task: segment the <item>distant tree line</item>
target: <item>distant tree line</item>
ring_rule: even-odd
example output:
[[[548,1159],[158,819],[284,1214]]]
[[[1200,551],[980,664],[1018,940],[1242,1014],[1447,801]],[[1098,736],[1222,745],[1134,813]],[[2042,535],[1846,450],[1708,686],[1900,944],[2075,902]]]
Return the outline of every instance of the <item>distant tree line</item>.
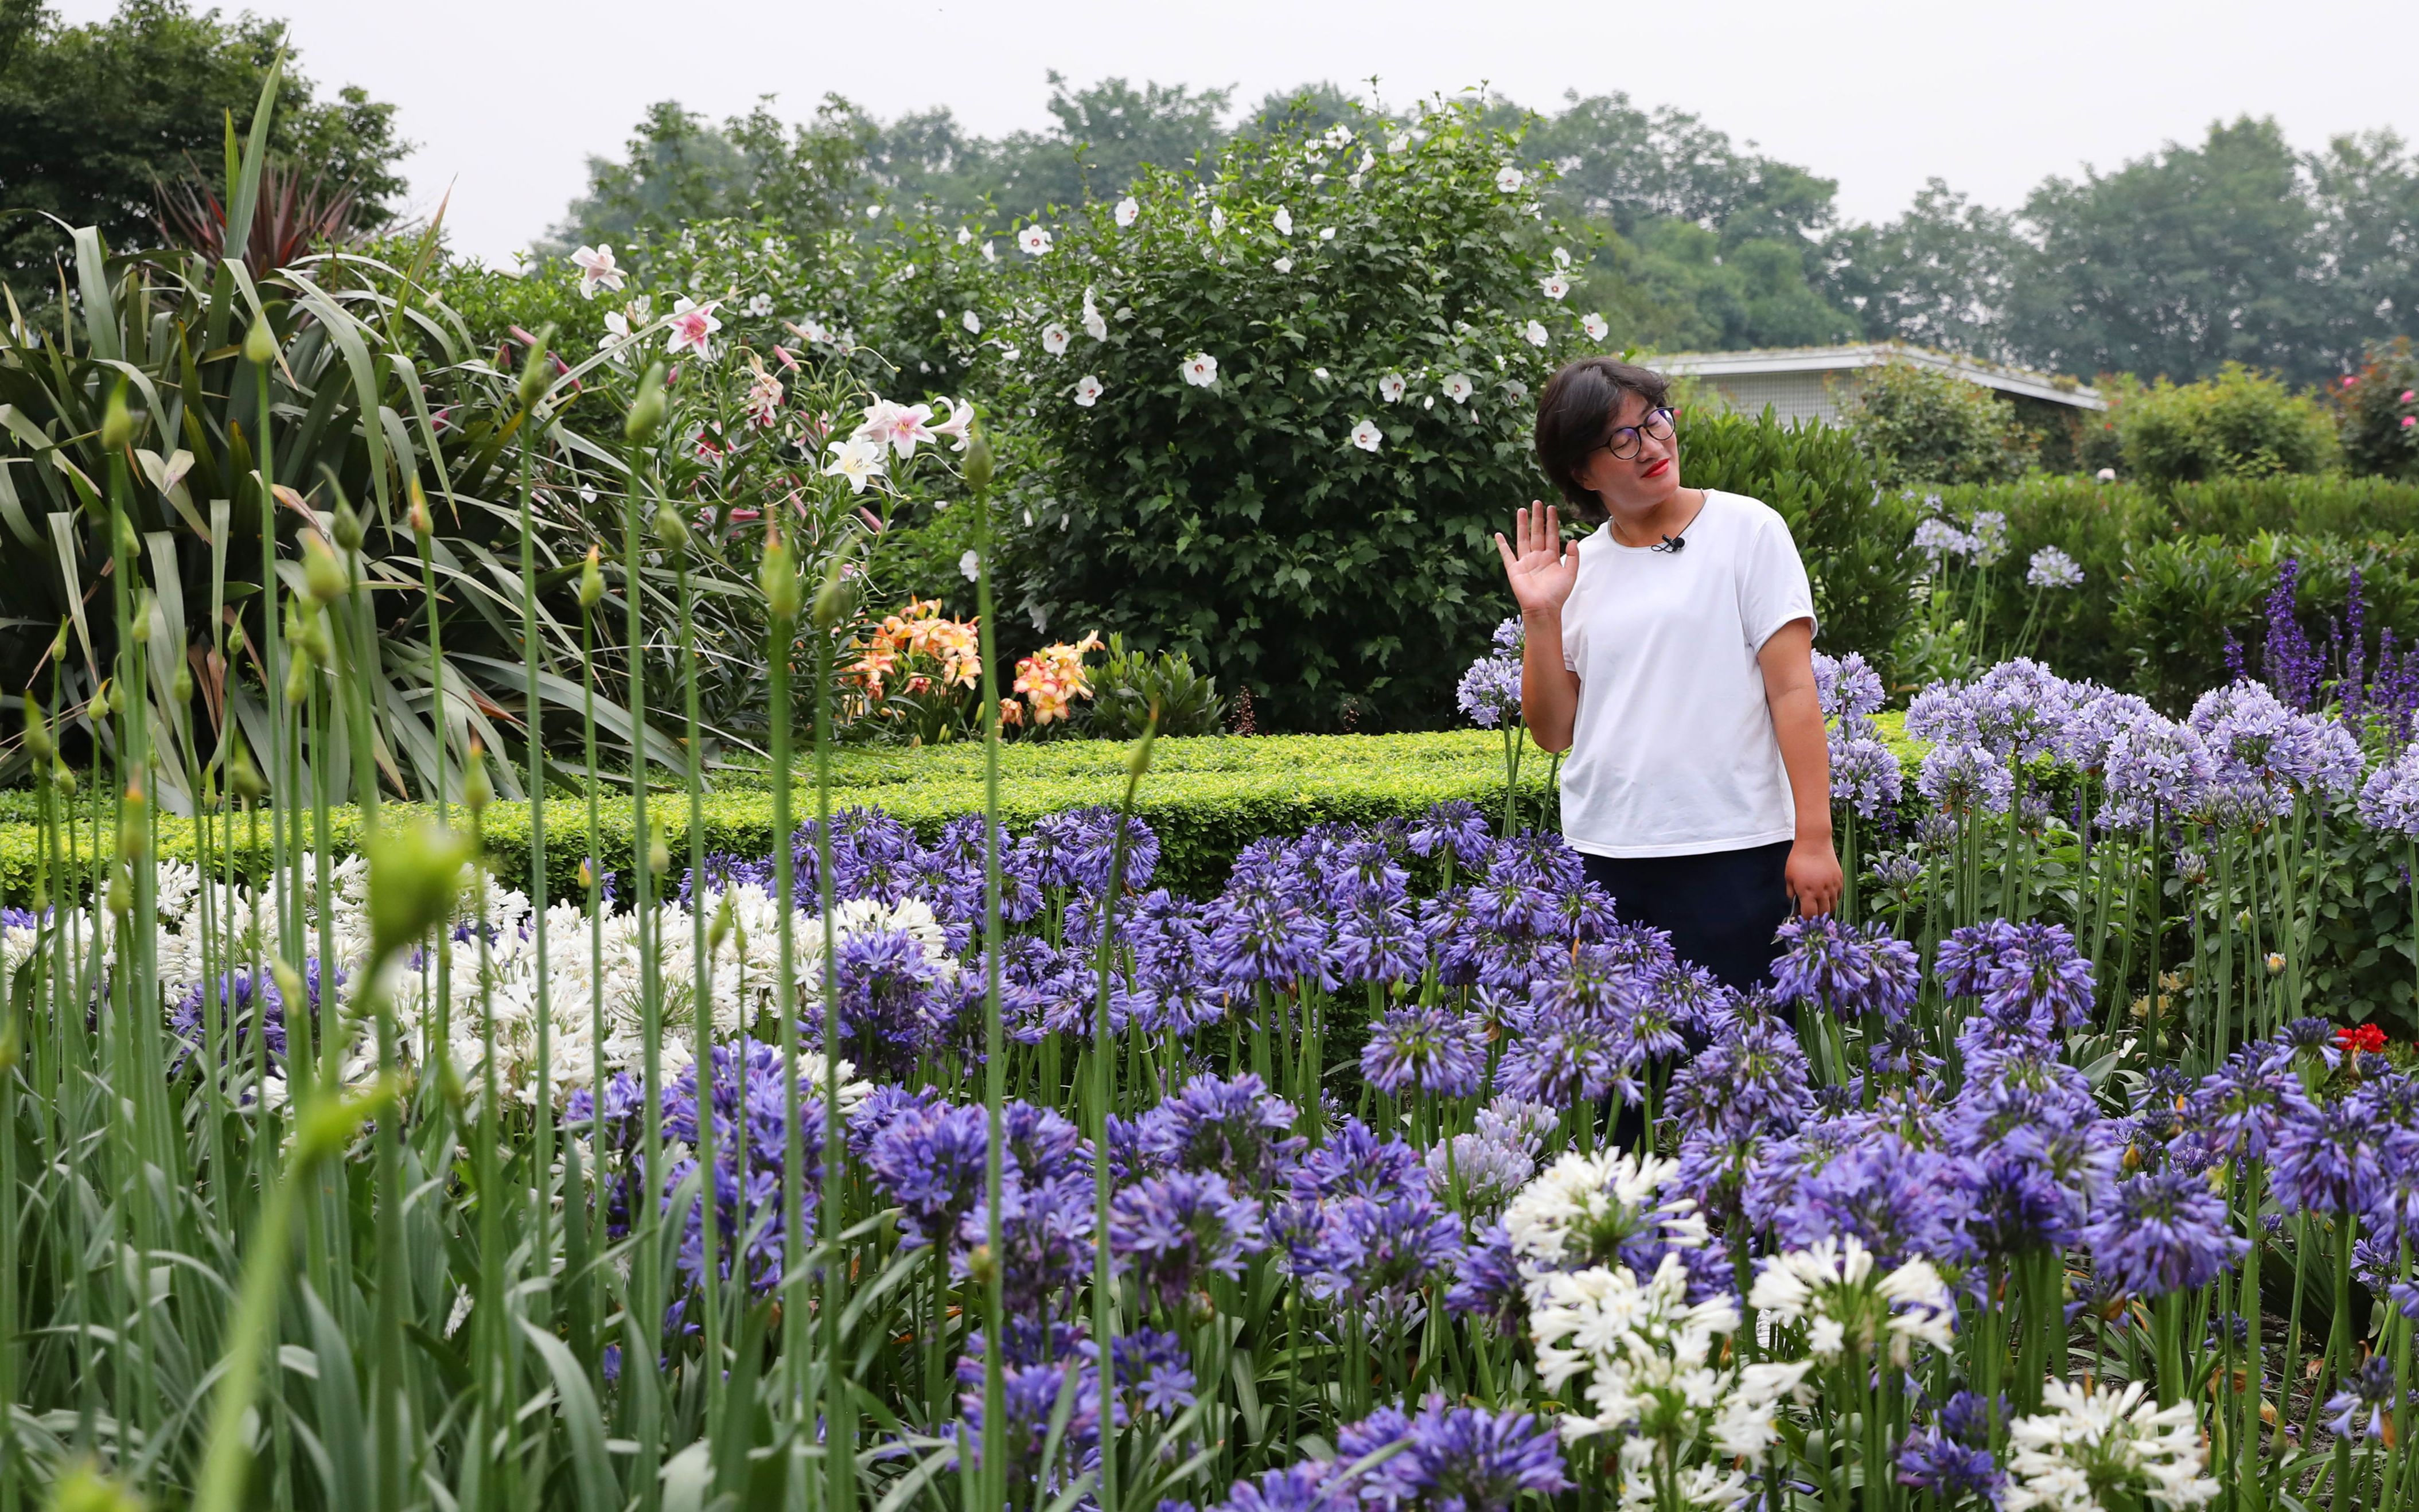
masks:
[[[2419,332],[2419,158],[2390,130],[2336,137],[2316,152],[2295,149],[2273,120],[2242,117],[2113,169],[2043,180],[2014,210],[1984,207],[1935,178],[1900,217],[1878,224],[1842,221],[1833,180],[1756,151],[1690,114],[1574,92],[1557,109],[1531,115],[1510,100],[1489,103],[1498,121],[1527,119],[1526,147],[1556,168],[1555,212],[1595,235],[1585,296],[1603,307],[1621,341],[1665,349],[1730,348],[1895,339],[2071,373],[2128,372],[2190,381],[2242,362],[2304,385],[2357,370],[2370,347]],[[619,159],[592,159],[590,187],[552,235],[562,245],[716,215],[769,216],[800,236],[823,232],[869,208],[1002,223],[1056,205],[1121,193],[1141,163],[1177,165],[1286,116],[1353,124],[1369,107],[1332,83],[1274,94],[1238,116],[1230,90],[1107,80],[1081,88],[1052,74],[1048,129],[988,138],[968,132],[946,105],[883,121],[833,95],[807,121],[784,125],[768,100],[717,126],[670,101],[651,108]]]

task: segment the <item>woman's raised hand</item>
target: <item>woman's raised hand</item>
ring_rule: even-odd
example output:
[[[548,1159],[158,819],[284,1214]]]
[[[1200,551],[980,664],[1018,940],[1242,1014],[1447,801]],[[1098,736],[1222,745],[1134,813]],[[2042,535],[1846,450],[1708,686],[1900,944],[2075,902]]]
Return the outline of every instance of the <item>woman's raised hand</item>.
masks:
[[[1579,565],[1579,545],[1575,540],[1564,547],[1560,538],[1558,510],[1534,500],[1530,506],[1516,513],[1514,540],[1509,544],[1500,532],[1495,536],[1516,600],[1523,614],[1558,614],[1574,588]]]

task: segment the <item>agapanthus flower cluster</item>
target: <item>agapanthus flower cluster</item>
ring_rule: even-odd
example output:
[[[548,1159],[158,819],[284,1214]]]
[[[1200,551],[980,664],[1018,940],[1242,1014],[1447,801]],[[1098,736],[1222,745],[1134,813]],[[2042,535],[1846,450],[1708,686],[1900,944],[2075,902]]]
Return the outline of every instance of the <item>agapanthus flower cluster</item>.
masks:
[[[2162,1409],[2149,1396],[2144,1381],[2102,1391],[2052,1377],[2043,1386],[2042,1412],[2015,1419],[2009,1427],[2008,1477],[2000,1504],[2006,1511],[2099,1512],[2112,1494],[2149,1501],[2165,1512],[2179,1512],[2214,1501],[2221,1488],[2206,1474],[2200,1431],[2189,1398]]]

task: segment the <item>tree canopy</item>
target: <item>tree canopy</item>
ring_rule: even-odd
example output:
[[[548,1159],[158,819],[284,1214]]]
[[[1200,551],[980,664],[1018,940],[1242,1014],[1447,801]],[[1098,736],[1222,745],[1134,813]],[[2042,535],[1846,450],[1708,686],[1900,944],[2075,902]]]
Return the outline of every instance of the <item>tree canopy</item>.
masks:
[[[114,251],[162,244],[155,185],[200,173],[217,178],[229,116],[239,132],[248,130],[268,71],[283,47],[280,24],[246,13],[228,21],[214,10],[194,12],[181,0],[126,0],[107,20],[69,27],[39,0],[0,0],[0,276],[27,300],[54,285],[54,260],[69,243],[60,224],[99,227]],[[348,85],[325,100],[288,59],[272,117],[271,150],[331,188],[349,184],[356,192],[352,221],[364,229],[385,223],[404,184],[396,166],[410,146],[397,137],[393,108]]]

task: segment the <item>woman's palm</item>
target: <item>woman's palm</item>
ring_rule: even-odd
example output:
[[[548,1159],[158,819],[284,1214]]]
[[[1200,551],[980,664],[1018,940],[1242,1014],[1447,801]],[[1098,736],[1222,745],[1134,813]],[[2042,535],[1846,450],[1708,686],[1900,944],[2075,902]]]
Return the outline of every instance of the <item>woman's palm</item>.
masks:
[[[1514,540],[1508,543],[1501,532],[1495,536],[1516,600],[1523,613],[1559,611],[1575,586],[1579,563],[1579,543],[1564,544],[1560,539],[1558,511],[1533,500],[1528,508],[1516,513]]]

